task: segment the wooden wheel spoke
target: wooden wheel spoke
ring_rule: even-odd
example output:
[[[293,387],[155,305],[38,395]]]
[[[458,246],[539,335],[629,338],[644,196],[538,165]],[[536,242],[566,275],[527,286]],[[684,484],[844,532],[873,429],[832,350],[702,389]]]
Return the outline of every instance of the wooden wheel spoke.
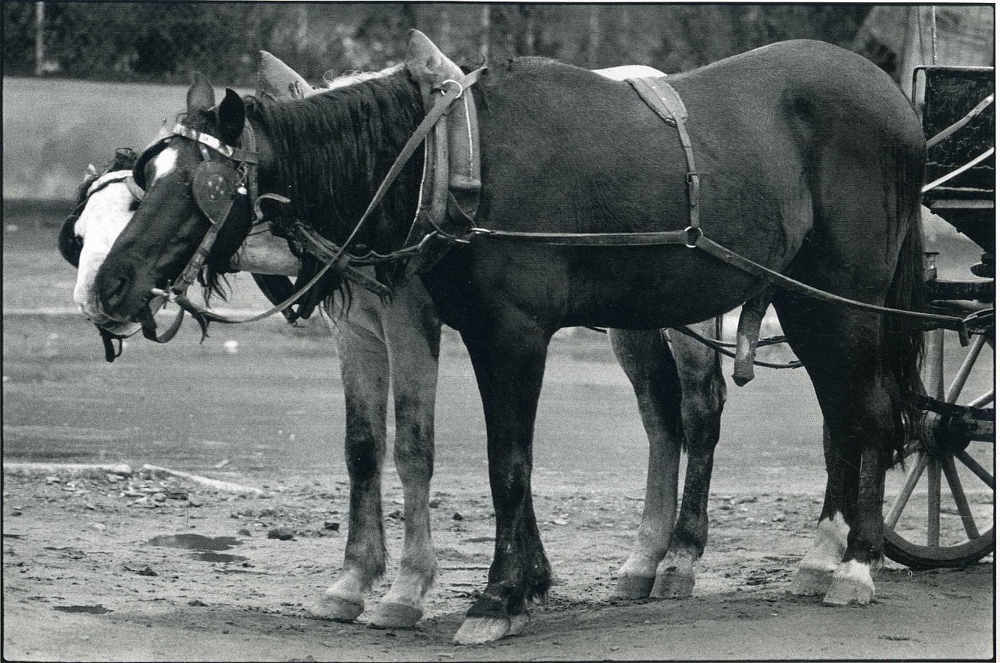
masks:
[[[959,459],[967,468],[975,474],[985,483],[991,488],[995,490],[995,482],[994,477],[964,450],[955,453],[955,457]]]
[[[975,521],[963,489],[961,483],[953,458],[947,457],[942,462],[942,467],[968,538],[971,540],[978,538],[980,534],[976,526]]]
[[[970,407],[982,407],[995,401],[995,390],[991,389],[991,390],[983,394],[967,404]]]
[[[980,335],[973,340],[972,346],[967,353],[965,358],[949,388],[945,396],[945,401],[949,403],[955,403],[962,390],[973,367],[979,356],[982,349],[986,342],[986,336]]]
[[[927,514],[928,518],[927,527],[927,545],[935,547],[940,545],[941,472],[941,462],[933,458],[928,465],[927,472],[928,483]]]
[[[925,453],[918,450],[917,461],[907,474],[899,494],[895,499],[885,520],[886,527],[891,530],[894,529],[906,505],[924,470],[928,466],[929,456]]]

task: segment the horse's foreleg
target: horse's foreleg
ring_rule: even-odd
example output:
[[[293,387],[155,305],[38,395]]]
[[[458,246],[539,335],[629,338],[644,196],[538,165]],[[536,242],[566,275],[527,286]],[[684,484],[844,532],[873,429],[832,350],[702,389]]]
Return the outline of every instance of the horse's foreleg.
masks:
[[[371,614],[371,626],[379,628],[412,628],[423,615],[423,598],[435,579],[437,567],[430,529],[429,496],[434,457],[434,413],[440,341],[440,323],[435,309],[422,283],[416,279],[398,291],[385,311],[385,327],[392,381],[396,424],[394,460],[402,484],[404,497],[404,542],[398,573],[389,591]]]
[[[372,320],[365,311],[352,308],[350,316],[340,320],[337,325],[338,345],[345,396],[346,414],[345,458],[350,482],[350,497],[348,523],[348,536],[343,567],[337,579],[311,611],[314,616],[341,621],[353,621],[364,609],[364,594],[385,571],[386,560],[381,503],[381,470],[386,444],[386,414],[389,383],[389,368],[385,344],[376,320]]]
[[[688,458],[682,503],[668,551],[657,570],[656,581],[651,594],[655,598],[682,598],[691,596],[695,583],[694,564],[702,555],[707,541],[708,527],[707,510],[715,448],[719,439],[722,412],[726,397],[726,389],[719,354],[684,334],[671,334],[681,389],[681,417],[688,454]],[[702,336],[717,337],[715,319],[690,326]]]
[[[676,515],[679,462],[683,440],[680,409],[681,390],[675,362],[662,330],[624,330],[610,329],[609,336],[616,358],[633,385],[641,417],[649,442],[649,454],[644,507],[633,551],[619,571],[615,596],[633,599],[647,598],[652,590],[658,565],[667,552]]]
[[[536,327],[532,321],[518,317],[509,324],[496,324],[479,333],[462,333],[469,350],[482,398],[487,429],[489,474],[496,520],[495,550],[486,588],[468,611],[465,621],[455,637],[457,644],[471,644],[492,641],[520,632],[528,623],[527,602],[537,597],[544,597],[551,583],[551,571],[539,535],[531,496],[532,438],[538,399],[541,389],[549,335]]]

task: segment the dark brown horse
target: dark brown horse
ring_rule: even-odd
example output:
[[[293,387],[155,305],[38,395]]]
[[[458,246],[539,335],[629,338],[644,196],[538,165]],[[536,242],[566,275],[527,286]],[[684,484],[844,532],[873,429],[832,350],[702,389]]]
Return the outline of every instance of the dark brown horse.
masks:
[[[891,79],[864,59],[821,42],[797,41],[772,45],[670,79],[691,113],[688,128],[703,177],[701,226],[706,236],[751,260],[834,294],[869,303],[912,309],[920,299],[921,246],[918,207],[925,141],[913,111]],[[423,279],[443,320],[460,331],[474,365],[486,414],[491,488],[497,522],[495,552],[487,585],[455,638],[460,642],[487,642],[524,628],[529,600],[546,593],[552,580],[531,504],[532,431],[549,338],[560,327],[585,325],[652,330],[702,320],[738,306],[766,287],[762,279],[685,246],[569,247],[481,238],[454,248]],[[109,324],[146,319],[152,288],[163,288],[178,277],[210,225],[191,197],[191,178],[206,156],[193,131],[235,147],[256,135],[260,190],[291,197],[290,212],[337,243],[345,243],[390,164],[424,115],[418,84],[405,68],[391,75],[296,102],[273,104],[228,94],[216,109],[211,87],[202,79],[189,90],[186,131],[144,164],[147,198],[112,248],[95,281],[102,312]],[[627,85],[557,62],[528,58],[490,69],[472,90],[480,121],[483,190],[476,225],[493,230],[589,233],[681,230],[688,225],[687,163],[678,138]],[[874,592],[871,570],[882,558],[882,498],[885,470],[910,418],[906,395],[916,388],[921,332],[891,317],[779,292],[773,300],[788,339],[810,374],[829,431],[828,484],[820,525],[838,538],[802,570],[820,571],[828,603],[867,603]],[[405,167],[380,209],[356,235],[356,241],[382,253],[402,247],[418,200],[420,157]],[[237,244],[250,226],[247,218],[228,221],[220,235]],[[828,567],[830,553],[841,553],[834,573]]]

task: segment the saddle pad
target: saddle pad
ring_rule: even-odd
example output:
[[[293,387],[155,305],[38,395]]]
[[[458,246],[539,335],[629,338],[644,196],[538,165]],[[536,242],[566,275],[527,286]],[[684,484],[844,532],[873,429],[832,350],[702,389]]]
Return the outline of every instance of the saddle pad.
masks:
[[[682,99],[675,89],[668,83],[666,77],[659,77],[655,78],[632,78],[626,79],[650,108],[660,116],[663,120],[672,125],[676,125],[678,120],[682,123],[687,120],[688,114]]]

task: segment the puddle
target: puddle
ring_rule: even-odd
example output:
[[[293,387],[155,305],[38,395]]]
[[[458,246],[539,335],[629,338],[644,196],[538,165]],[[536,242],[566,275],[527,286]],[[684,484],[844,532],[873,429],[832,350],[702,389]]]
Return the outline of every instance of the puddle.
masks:
[[[241,543],[240,539],[233,537],[208,537],[198,534],[187,533],[174,535],[161,535],[149,540],[146,544],[161,547],[179,548],[195,551],[189,556],[196,560],[210,562],[241,562],[247,560],[245,556],[217,552],[227,550]]]
[[[239,562],[246,561],[248,558],[244,556],[231,554],[211,552],[202,552],[198,553],[192,553],[190,556],[199,561],[216,562]]]
[[[112,611],[101,605],[72,605],[70,606],[54,606],[53,609],[57,611],[72,613],[99,614],[104,614]]]
[[[180,548],[199,551],[220,551],[227,550],[241,543],[239,539],[232,537],[208,537],[198,534],[186,533],[174,535],[163,535],[155,537],[147,542],[148,545],[163,547]]]

